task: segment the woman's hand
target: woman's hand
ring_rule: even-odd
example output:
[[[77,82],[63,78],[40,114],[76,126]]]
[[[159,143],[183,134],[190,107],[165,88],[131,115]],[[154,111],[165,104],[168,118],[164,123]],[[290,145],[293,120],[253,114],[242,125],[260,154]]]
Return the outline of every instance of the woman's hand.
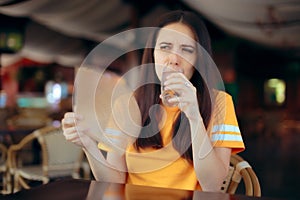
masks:
[[[66,113],[65,113],[64,117],[61,122],[62,122],[62,127],[63,133],[67,141],[69,141],[81,147],[85,147],[83,146],[90,143],[88,142],[92,142],[92,139],[84,133],[89,129],[80,126],[79,127],[77,122],[78,122],[83,119],[83,117],[73,112],[68,112]]]
[[[198,105],[197,93],[196,89],[191,82],[187,79],[183,73],[173,73],[168,76],[166,81],[165,82],[165,89],[169,89],[175,91],[180,96],[176,96],[170,99],[169,100],[170,103],[178,103],[178,106],[182,112],[184,112],[188,119],[199,119],[200,115],[200,113]]]
[[[126,175],[125,171],[126,167],[124,156],[120,156],[119,154],[108,153],[106,159],[103,155],[99,150],[97,144],[96,140],[89,136],[86,132],[90,131],[86,128],[79,126],[78,123],[84,118],[80,115],[76,114],[73,112],[69,112],[65,114],[62,120],[62,125],[63,133],[67,141],[73,142],[73,143],[78,145],[83,148],[94,176],[96,180],[101,181],[112,182],[125,183]]]

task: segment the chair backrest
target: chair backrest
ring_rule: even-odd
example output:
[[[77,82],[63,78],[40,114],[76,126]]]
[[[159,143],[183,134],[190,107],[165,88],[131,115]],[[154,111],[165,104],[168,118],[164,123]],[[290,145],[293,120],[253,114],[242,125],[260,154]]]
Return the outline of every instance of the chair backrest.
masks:
[[[7,181],[7,174],[6,176],[7,168],[7,161],[6,163],[7,155],[7,148],[4,144],[0,143],[0,180],[3,182],[0,185],[1,187],[0,194],[4,194],[6,193],[8,188]]]
[[[75,171],[79,171],[83,157],[83,152],[81,148],[74,144],[70,142],[66,141],[62,133],[62,128],[51,127],[47,127],[37,130],[38,134],[37,138],[41,146],[44,175],[48,175],[47,174],[49,170],[63,170],[72,169]]]
[[[231,155],[230,164],[230,169],[227,177],[224,181],[222,186],[221,191],[226,192],[230,194],[235,194],[241,180],[243,180],[245,189],[245,195],[250,196],[260,197],[261,195],[261,190],[259,181],[255,173],[250,164],[241,157],[241,156],[234,154],[235,155]]]
[[[7,156],[7,148],[4,144],[0,143],[0,159],[1,161],[5,161]]]
[[[40,117],[41,116],[35,116],[29,117],[21,115],[16,115],[8,119],[7,120],[7,125],[9,128],[10,129],[16,130],[23,129],[35,129],[50,125],[52,123],[52,119],[48,117],[44,116]]]
[[[0,143],[0,172],[5,172],[7,167],[6,165],[7,153],[7,148],[4,144]]]

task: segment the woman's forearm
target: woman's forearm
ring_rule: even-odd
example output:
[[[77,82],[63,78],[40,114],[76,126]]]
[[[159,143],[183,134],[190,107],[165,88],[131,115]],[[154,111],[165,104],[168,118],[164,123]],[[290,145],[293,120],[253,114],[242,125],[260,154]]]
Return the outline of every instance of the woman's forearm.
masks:
[[[126,179],[126,171],[122,167],[126,164],[122,164],[124,161],[124,156],[119,155],[115,155],[111,156],[112,155],[107,155],[107,159],[106,160],[100,151],[98,149],[98,153],[95,157],[95,153],[92,153],[84,149],[84,151],[92,171],[94,176],[97,181],[111,182],[120,183],[125,183]],[[119,166],[115,164],[119,163]]]
[[[230,154],[231,150],[224,148],[214,148],[208,135],[205,127],[202,120],[201,115],[189,121],[190,123],[192,141],[193,153],[193,159],[195,171],[199,182],[203,190],[208,191],[219,191],[222,183],[226,176],[228,172]]]

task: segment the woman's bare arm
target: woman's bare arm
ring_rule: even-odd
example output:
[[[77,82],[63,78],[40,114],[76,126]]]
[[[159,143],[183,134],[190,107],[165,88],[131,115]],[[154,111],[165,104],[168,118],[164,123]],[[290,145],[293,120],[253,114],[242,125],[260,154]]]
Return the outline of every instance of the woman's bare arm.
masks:
[[[202,121],[202,119],[199,115],[198,120],[195,118],[190,121],[191,132],[193,152],[193,158],[194,166],[198,180],[201,186],[204,191],[220,191],[221,185],[228,173],[231,150],[230,148],[214,147],[213,146]]]
[[[96,180],[101,181],[111,182],[124,183],[126,178],[126,168],[124,155],[123,155],[118,152],[108,152],[106,157],[102,154],[98,147],[98,142],[93,139],[88,135],[90,134],[87,129],[79,126],[76,122],[82,119],[81,117],[72,112],[68,112],[70,113],[66,113],[62,121],[62,125],[63,133],[67,141],[73,142],[75,144],[79,146],[84,150],[94,176]]]

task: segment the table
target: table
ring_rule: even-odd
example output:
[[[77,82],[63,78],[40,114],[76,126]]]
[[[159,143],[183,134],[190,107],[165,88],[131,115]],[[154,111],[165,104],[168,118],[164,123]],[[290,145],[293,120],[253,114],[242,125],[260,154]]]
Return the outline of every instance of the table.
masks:
[[[61,180],[55,181],[44,185],[35,187],[29,190],[23,190],[14,194],[7,195],[0,197],[0,199],[7,200],[72,200],[94,200],[98,199],[115,200],[155,200],[159,199],[168,200],[180,200],[185,199],[196,200],[200,199],[207,200],[253,200],[257,199],[262,200],[274,200],[274,198],[260,197],[262,198],[249,197],[242,195],[232,195],[221,193],[207,192],[195,191],[181,190],[143,186],[124,184],[109,183],[78,179],[63,179]]]

